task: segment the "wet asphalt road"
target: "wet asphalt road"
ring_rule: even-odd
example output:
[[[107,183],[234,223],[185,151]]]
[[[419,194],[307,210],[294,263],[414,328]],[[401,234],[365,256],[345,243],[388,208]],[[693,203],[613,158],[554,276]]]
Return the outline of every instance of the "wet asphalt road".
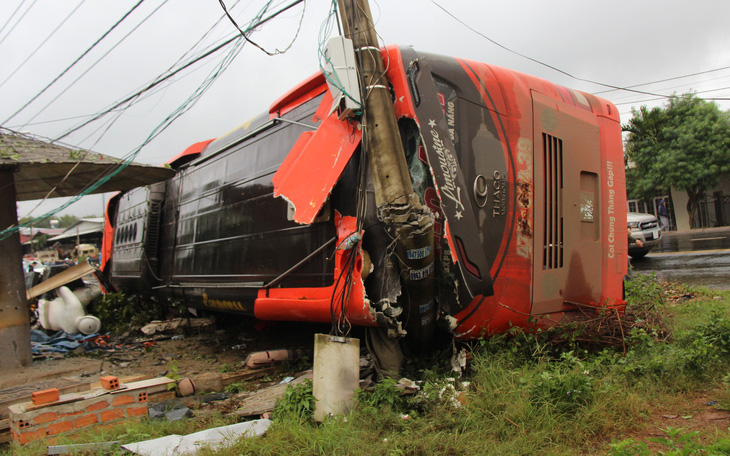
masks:
[[[692,285],[697,285],[715,289],[730,290],[730,249],[718,249],[714,250],[691,251],[667,253],[659,252],[652,252],[644,258],[639,260],[630,260],[636,273],[648,273],[655,272],[658,280],[680,282]]]

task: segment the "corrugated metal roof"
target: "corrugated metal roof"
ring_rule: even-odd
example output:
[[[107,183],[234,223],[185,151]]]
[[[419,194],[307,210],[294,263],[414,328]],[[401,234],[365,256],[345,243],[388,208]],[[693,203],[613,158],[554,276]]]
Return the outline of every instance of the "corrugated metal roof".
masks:
[[[16,170],[14,177],[18,201],[38,199],[44,198],[52,191],[49,198],[75,196],[103,177],[117,170],[123,164],[122,160],[94,152],[57,145],[6,129],[0,127],[0,168],[12,168]],[[125,190],[166,180],[174,176],[174,171],[166,168],[132,162],[108,181],[90,193],[99,193]]]

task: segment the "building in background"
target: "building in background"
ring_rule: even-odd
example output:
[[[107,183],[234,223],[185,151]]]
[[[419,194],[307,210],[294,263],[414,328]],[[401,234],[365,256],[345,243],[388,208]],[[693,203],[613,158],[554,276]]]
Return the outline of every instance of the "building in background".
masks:
[[[696,228],[704,228],[730,226],[730,175],[725,175],[717,187],[706,191],[695,213]],[[688,197],[686,191],[674,188],[667,194],[658,193],[651,201],[633,199],[628,201],[628,212],[642,212],[657,215],[657,208],[662,198],[667,198],[667,208],[669,212],[670,230],[686,231],[691,229],[687,209]]]

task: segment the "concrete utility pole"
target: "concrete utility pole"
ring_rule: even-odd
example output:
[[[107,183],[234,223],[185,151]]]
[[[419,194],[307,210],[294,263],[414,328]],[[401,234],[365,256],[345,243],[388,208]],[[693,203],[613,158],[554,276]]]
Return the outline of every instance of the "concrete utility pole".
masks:
[[[21,260],[22,252],[19,233],[15,233],[3,240],[0,240],[0,252],[2,252],[0,264],[0,369],[7,370],[32,364],[32,356],[30,338],[29,315],[23,269]],[[4,229],[17,224],[16,194],[13,169],[9,167],[0,167],[0,182],[4,183],[4,188],[0,195],[0,227]]]
[[[406,320],[407,340],[412,349],[426,348],[430,341],[435,321],[434,287],[433,217],[429,209],[421,205],[418,196],[414,192],[404,152],[382,56],[367,0],[338,0],[345,36],[353,40],[362,86],[364,141],[371,171],[376,203],[384,217],[384,222],[392,227],[397,236],[397,250],[401,271],[406,287]]]

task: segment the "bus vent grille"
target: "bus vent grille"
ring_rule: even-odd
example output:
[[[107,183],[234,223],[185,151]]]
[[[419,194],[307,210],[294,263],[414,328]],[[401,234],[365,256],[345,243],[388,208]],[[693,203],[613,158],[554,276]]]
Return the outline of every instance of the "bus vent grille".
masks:
[[[148,259],[156,259],[157,255],[159,240],[160,223],[161,203],[159,202],[152,202],[150,206],[150,210],[148,218],[145,247],[145,253]]]
[[[544,170],[544,222],[543,233],[544,237],[543,252],[543,269],[547,270],[552,269],[562,268],[564,263],[563,252],[563,223],[562,200],[563,176],[563,143],[561,139],[543,133]]]

